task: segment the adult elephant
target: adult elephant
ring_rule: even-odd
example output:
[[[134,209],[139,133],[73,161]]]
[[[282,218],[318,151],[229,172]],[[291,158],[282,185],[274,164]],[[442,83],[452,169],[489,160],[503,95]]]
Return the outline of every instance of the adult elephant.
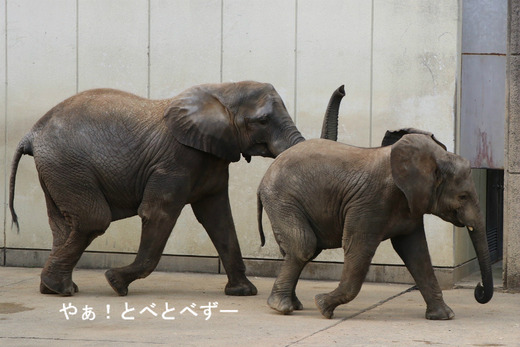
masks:
[[[409,129],[412,134],[389,133],[385,148],[360,148],[320,139],[302,142],[281,154],[268,169],[258,188],[258,220],[262,241],[262,205],[268,214],[276,240],[285,258],[268,300],[269,307],[286,314],[303,308],[295,293],[296,284],[303,267],[324,249],[344,247],[344,263],[340,284],[333,292],[316,295],[315,301],[323,316],[331,318],[336,307],[354,299],[359,292],[376,249],[381,241],[389,239],[413,277],[427,305],[426,319],[451,319],[455,314],[445,303],[430,260],[423,223],[423,214],[433,214],[460,227],[467,226],[479,261],[483,284],[475,288],[475,299],[482,304],[488,302],[493,294],[493,283],[484,223],[471,173],[469,161],[448,151],[427,132]]]
[[[228,194],[229,163],[239,161],[241,153],[249,162],[252,156],[275,157],[291,146],[304,140],[291,119],[280,96],[270,83],[246,82],[200,85],[188,89],[172,99],[160,100],[149,100],[117,90],[101,89],[82,92],[60,103],[41,118],[19,143],[14,156],[10,181],[10,208],[14,224],[19,225],[13,205],[16,173],[19,161],[24,153],[33,156],[45,197],[53,241],[51,253],[42,270],[40,292],[71,295],[78,290],[72,279],[72,271],[83,252],[93,239],[105,232],[111,222],[138,214],[142,220],[141,240],[135,261],[127,266],[108,270],[105,275],[112,288],[120,295],[127,295],[129,283],[137,279],[146,277],[155,269],[170,234],[184,205],[190,204],[198,221],[204,226],[219,254],[228,277],[225,293],[229,295],[255,295],[258,289],[247,279],[231,212]]]

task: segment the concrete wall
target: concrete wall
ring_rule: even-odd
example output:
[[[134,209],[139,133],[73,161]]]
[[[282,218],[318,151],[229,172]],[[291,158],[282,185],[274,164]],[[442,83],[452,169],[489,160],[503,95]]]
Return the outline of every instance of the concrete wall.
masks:
[[[461,102],[460,153],[471,161],[472,167],[504,169],[504,133],[505,111],[506,63],[507,19],[507,0],[463,0],[462,17]]]
[[[520,0],[509,0],[508,32],[508,45],[507,64],[508,76],[506,89],[507,93],[506,107],[507,111],[506,134],[505,148],[506,156],[505,183],[504,202],[505,206],[504,215],[504,287],[512,291],[520,291],[520,234],[519,230],[520,222],[519,214],[520,206],[520,94]]]
[[[387,128],[414,127],[429,130],[453,152],[456,138],[458,81],[460,74],[460,1],[374,0],[332,0],[324,2],[312,0],[220,1],[110,0],[47,0],[19,0],[0,3],[0,53],[0,78],[1,142],[4,161],[0,173],[5,179],[0,188],[5,193],[8,168],[16,145],[25,132],[52,106],[76,92],[96,87],[110,87],[122,89],[150,98],[171,97],[193,84],[253,79],[272,83],[281,95],[289,111],[306,138],[319,137],[323,114],[331,92],[344,83],[347,93],[340,111],[339,141],[360,146],[378,146]],[[32,158],[23,157],[18,172],[16,206],[20,221],[20,234],[10,228],[11,216],[4,217],[5,225],[0,242],[5,248],[7,264],[38,265],[52,244],[43,197]],[[231,166],[230,193],[235,221],[243,254],[251,271],[263,272],[256,260],[280,259],[279,251],[266,221],[267,245],[261,249],[256,224],[256,187],[271,160],[255,157],[250,165],[242,161]],[[172,262],[193,270],[219,269],[217,255],[206,234],[186,206],[165,249],[165,254],[179,256]],[[136,217],[111,224],[107,233],[93,242],[83,262],[89,266],[108,266],[131,261],[125,254],[136,252],[139,240],[140,222]],[[460,256],[453,227],[436,217],[425,216],[427,236],[434,265],[440,269],[453,268],[468,261],[472,255]],[[403,264],[386,241],[375,255],[374,264]],[[325,262],[342,262],[342,250],[324,251],[317,260]]]
[[[6,168],[5,162],[6,124],[5,125],[6,114],[6,50],[0,50],[0,112],[1,116],[0,123],[0,142],[4,149],[5,150],[0,150],[1,163],[5,165],[0,165],[0,175],[3,179],[0,185],[0,196],[5,196],[5,176]],[[0,216],[2,219],[2,231],[0,237],[0,265],[4,265],[5,259],[5,240],[6,236],[5,229],[5,207],[0,210]],[[4,29],[0,29],[0,47],[6,47],[5,42],[5,26],[6,16],[0,16],[0,27]],[[0,5],[0,13],[5,13],[6,4],[3,1]],[[5,206],[5,198],[2,205]]]

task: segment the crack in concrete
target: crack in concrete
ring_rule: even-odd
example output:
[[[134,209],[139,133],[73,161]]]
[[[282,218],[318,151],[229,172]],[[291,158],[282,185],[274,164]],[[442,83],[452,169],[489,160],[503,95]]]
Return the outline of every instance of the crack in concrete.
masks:
[[[30,278],[22,279],[16,282],[12,282],[4,284],[0,284],[0,288],[4,288],[15,285],[26,282],[31,281],[35,278]]]
[[[333,324],[329,326],[316,331],[308,335],[290,343],[286,345],[286,347],[298,344],[298,343],[307,339],[319,333],[323,332],[332,328],[347,320],[351,319],[359,315],[374,309],[400,296],[415,290],[417,290],[417,286],[412,286],[412,287],[378,302],[362,310],[345,317],[344,317]]]

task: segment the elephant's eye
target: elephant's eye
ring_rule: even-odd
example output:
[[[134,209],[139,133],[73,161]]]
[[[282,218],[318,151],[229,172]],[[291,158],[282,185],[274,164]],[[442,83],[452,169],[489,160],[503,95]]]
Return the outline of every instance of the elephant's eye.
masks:
[[[259,123],[263,125],[267,124],[269,119],[268,115],[264,115],[259,118]]]
[[[247,123],[254,124],[266,125],[269,121],[269,115],[267,114],[262,114],[264,115],[257,116],[245,117]]]
[[[263,125],[267,124],[269,120],[269,116],[267,115],[262,115],[258,117],[255,120],[256,123]]]
[[[462,201],[466,201],[468,198],[469,197],[465,194],[462,194],[458,196],[459,200]]]

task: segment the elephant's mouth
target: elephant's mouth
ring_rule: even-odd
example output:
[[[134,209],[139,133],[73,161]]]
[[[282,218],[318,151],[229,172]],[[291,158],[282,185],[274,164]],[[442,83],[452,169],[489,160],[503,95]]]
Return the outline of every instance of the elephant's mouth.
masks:
[[[275,156],[268,148],[266,144],[259,143],[253,145],[246,149],[243,153],[244,158],[249,162],[252,156],[256,156],[269,157],[274,158]]]
[[[448,213],[436,213],[436,215],[445,221],[451,223],[456,226],[458,227],[462,227],[466,226],[466,224],[462,222],[458,215],[457,211],[451,211]]]
[[[466,226],[466,224],[459,222],[454,222],[453,224],[458,227],[462,227]]]

